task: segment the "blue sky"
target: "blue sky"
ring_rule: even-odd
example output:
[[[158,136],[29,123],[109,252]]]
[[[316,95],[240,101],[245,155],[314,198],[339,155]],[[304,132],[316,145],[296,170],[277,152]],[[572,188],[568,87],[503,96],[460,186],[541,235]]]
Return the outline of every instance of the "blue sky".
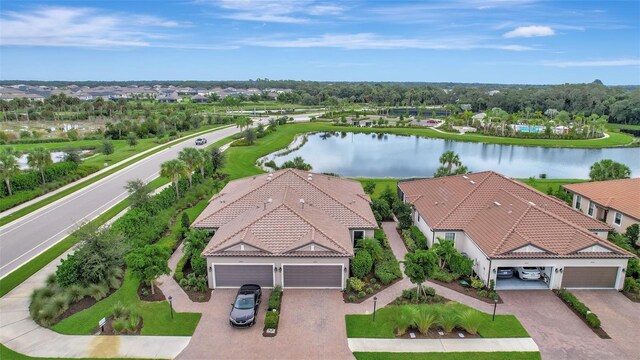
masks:
[[[0,11],[0,79],[43,80],[242,80],[260,78],[333,81],[385,81],[474,82],[550,84],[570,82],[590,82],[597,78],[608,84],[640,84],[640,1],[578,1],[491,0],[393,1],[252,0],[106,1],[57,1],[2,0]]]

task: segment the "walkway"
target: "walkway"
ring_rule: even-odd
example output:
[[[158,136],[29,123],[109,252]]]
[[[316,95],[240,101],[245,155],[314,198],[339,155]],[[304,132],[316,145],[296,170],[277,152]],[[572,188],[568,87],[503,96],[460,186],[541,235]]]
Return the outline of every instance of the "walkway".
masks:
[[[352,352],[451,352],[538,352],[539,350],[535,342],[530,338],[498,338],[442,339],[381,339],[359,338],[348,338],[348,344]]]

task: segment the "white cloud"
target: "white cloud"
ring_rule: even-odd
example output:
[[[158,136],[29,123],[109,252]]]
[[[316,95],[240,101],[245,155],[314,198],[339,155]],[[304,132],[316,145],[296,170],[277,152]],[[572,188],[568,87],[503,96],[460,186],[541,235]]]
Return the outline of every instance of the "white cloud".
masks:
[[[536,37],[551,36],[555,34],[555,31],[549,26],[541,26],[531,25],[529,26],[522,26],[515,29],[504,34],[503,33],[503,37],[507,38],[530,37]]]
[[[352,50],[373,49],[410,49],[457,50],[484,49],[497,49],[513,51],[518,51],[533,50],[533,48],[520,45],[509,44],[505,45],[485,43],[478,39],[466,37],[453,37],[432,39],[385,37],[372,33],[357,33],[355,34],[325,34],[318,36],[294,38],[288,38],[276,37],[257,39],[248,39],[241,42],[245,44],[265,47],[284,48],[314,48],[323,47],[348,49]]]
[[[317,17],[317,16],[340,15],[345,9],[344,7],[332,4],[319,3],[313,0],[218,0],[213,3],[227,12],[219,15],[221,17],[234,20],[264,22],[285,23],[304,23],[312,21],[310,16]]]
[[[632,66],[640,66],[640,59],[615,59],[613,60],[597,60],[575,61],[550,61],[544,62],[545,66],[559,67],[563,68],[568,67],[609,67]]]
[[[102,10],[91,8],[67,7],[39,7],[26,12],[9,11],[0,14],[0,46],[36,46],[106,48],[121,47],[169,47],[167,40],[173,36],[165,33],[163,29],[183,27],[190,25],[153,16],[121,13],[109,13]],[[183,43],[178,47],[185,47]]]

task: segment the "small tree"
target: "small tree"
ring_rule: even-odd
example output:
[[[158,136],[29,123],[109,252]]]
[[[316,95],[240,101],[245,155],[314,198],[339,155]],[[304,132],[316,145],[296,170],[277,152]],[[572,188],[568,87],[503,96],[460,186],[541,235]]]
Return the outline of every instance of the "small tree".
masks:
[[[376,183],[373,181],[366,181],[364,184],[363,188],[365,192],[371,196],[375,191],[376,187]]]
[[[419,295],[424,294],[423,283],[434,274],[437,270],[438,257],[434,252],[427,250],[415,250],[417,251],[405,253],[404,261],[405,273],[412,283],[417,285],[417,294]]]
[[[137,208],[142,207],[149,203],[151,199],[149,192],[150,192],[149,188],[142,180],[138,179],[134,179],[128,181],[125,187],[130,195],[128,196],[129,202],[129,206],[133,208]]]
[[[293,160],[289,160],[283,163],[281,167],[280,166],[281,169],[288,168],[292,168],[305,171],[308,171],[312,169],[311,165],[306,163],[302,157],[296,156]]]
[[[468,168],[462,165],[458,155],[452,151],[447,151],[442,154],[439,160],[442,165],[437,170],[435,174],[434,172],[434,177],[442,177],[446,176],[464,174],[468,173]]]
[[[167,274],[171,271],[168,266],[167,261],[170,256],[170,251],[165,247],[155,244],[157,245],[147,245],[133,251],[126,256],[126,263],[130,271],[151,287],[152,294],[155,294],[154,281],[161,276]]]
[[[137,135],[133,132],[130,132],[127,137],[127,142],[130,147],[134,148],[138,143],[138,139]]]
[[[631,171],[629,167],[623,164],[614,161],[609,159],[604,159],[600,161],[595,163],[591,166],[589,176],[592,181],[601,181],[619,179],[629,178],[631,175]]]
[[[365,277],[371,270],[373,265],[373,261],[370,254],[365,250],[358,250],[352,260],[351,268],[353,276],[361,279]]]
[[[202,156],[200,151],[192,147],[188,147],[179,152],[178,157],[185,165],[185,172],[188,178],[189,183],[189,187],[193,186],[192,185],[193,172],[202,165]]]
[[[215,173],[225,165],[226,159],[224,152],[221,151],[220,148],[216,147],[212,147],[209,151],[210,157],[210,161],[213,167],[213,172]]]
[[[1,150],[0,151],[0,173],[2,176],[6,185],[8,191],[8,195],[11,196],[12,194],[11,181],[10,183],[11,178],[21,173],[16,156],[12,148],[6,148]]]
[[[163,163],[161,165],[160,175],[171,180],[175,188],[177,198],[179,198],[179,181],[186,173],[186,167],[183,161],[177,159],[173,159]]]
[[[114,146],[112,143],[109,139],[104,139],[102,145],[102,152],[105,156],[108,161],[108,159],[109,155],[113,154],[115,149],[114,150]]]
[[[636,224],[633,224],[627,228],[625,233],[624,236],[628,238],[633,246],[638,246],[638,241],[640,230],[640,225]]]
[[[49,151],[43,147],[38,147],[30,151],[29,150],[27,161],[28,159],[28,165],[32,168],[36,168],[40,172],[42,184],[45,184],[46,180],[45,175],[45,170],[52,162],[51,155]]]
[[[248,145],[252,145],[255,143],[256,137],[256,133],[254,129],[250,128],[249,128],[244,131],[244,137]]]

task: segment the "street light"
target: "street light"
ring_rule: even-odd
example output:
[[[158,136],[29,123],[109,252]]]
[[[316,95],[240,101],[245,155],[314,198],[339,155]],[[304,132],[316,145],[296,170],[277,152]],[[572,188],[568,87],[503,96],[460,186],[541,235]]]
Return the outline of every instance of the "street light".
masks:
[[[492,321],[495,321],[496,310],[498,302],[498,299],[494,299],[494,305]]]
[[[373,321],[375,321],[376,311],[376,306],[377,298],[375,295],[373,299],[374,303],[373,317]]]
[[[171,319],[173,319],[173,315],[172,300],[172,296],[168,296],[169,306],[170,304],[170,309]]]

